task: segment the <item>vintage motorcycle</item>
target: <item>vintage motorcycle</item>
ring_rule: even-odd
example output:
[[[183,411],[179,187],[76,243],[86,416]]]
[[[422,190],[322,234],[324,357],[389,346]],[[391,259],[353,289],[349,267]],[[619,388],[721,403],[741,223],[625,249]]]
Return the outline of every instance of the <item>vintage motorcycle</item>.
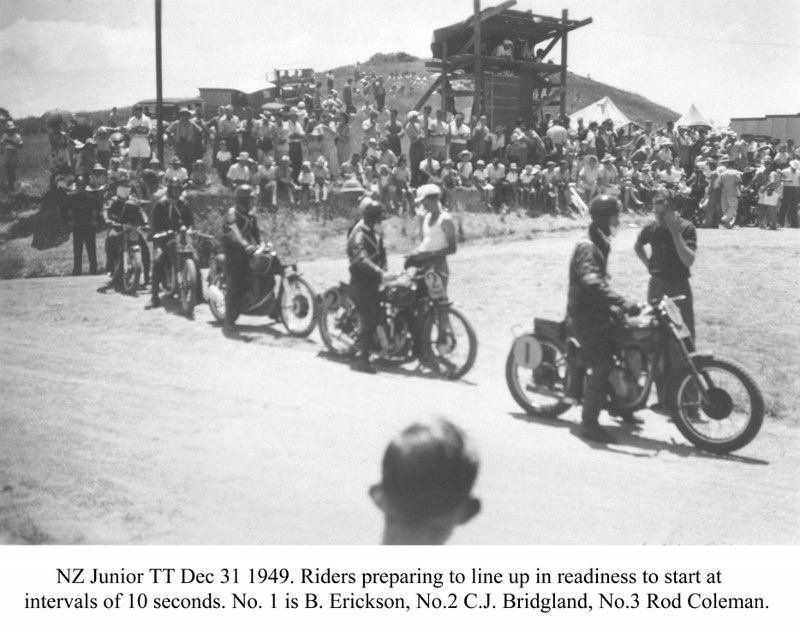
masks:
[[[681,360],[672,366],[664,388],[664,401],[675,424],[683,436],[696,446],[709,452],[723,454],[737,450],[751,442],[761,427],[766,409],[761,390],[749,373],[736,362],[712,354],[693,351],[693,343],[676,302],[683,297],[665,298],[655,301],[636,318],[627,318],[624,340],[616,353],[615,364],[609,379],[609,407],[619,413],[644,408],[647,404],[656,371],[661,368],[670,349],[676,350]],[[506,364],[506,381],[513,398],[527,413],[555,418],[581,400],[587,368],[579,344],[567,335],[565,323],[535,318],[533,332],[520,335],[513,342]]]
[[[110,227],[117,232],[116,253],[114,267],[112,275],[112,282],[116,290],[135,295],[140,286],[141,279],[144,269],[141,248],[139,243],[142,236],[137,226],[131,224],[111,222]]]
[[[477,338],[473,328],[464,315],[447,300],[445,287],[439,274],[430,266],[411,267],[381,288],[381,315],[376,332],[376,346],[381,358],[405,362],[416,359],[444,378],[459,379],[473,367],[477,353]],[[341,283],[324,292],[319,321],[320,335],[330,352],[338,356],[351,357],[357,355],[361,319],[348,283]]]
[[[308,282],[300,275],[295,264],[283,265],[270,243],[261,243],[250,259],[249,287],[242,300],[241,314],[246,315],[266,316],[283,323],[290,335],[298,337],[308,337],[316,325],[318,306],[316,296]],[[225,292],[226,286],[224,268],[225,254],[217,254],[212,261],[208,277],[207,300],[214,316],[220,323],[225,321]]]
[[[202,285],[199,275],[200,268],[194,245],[194,239],[193,232],[182,226],[179,231],[170,230],[154,235],[154,241],[167,238],[166,248],[167,252],[163,269],[162,285],[170,295],[175,297],[179,300],[182,314],[188,318],[192,317],[196,304],[202,300]]]

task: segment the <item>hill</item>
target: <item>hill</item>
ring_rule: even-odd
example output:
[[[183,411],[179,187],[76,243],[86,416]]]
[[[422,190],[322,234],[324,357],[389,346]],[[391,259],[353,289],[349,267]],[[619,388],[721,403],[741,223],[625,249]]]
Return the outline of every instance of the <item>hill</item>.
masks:
[[[567,114],[575,112],[606,96],[610,97],[614,102],[632,121],[642,124],[647,120],[652,120],[655,126],[663,125],[670,120],[677,120],[681,115],[640,95],[611,86],[568,71]],[[374,72],[387,78],[392,73],[409,72],[429,79],[430,75],[425,67],[425,59],[414,61],[371,61],[361,64],[361,71],[368,74]],[[422,90],[417,89],[414,95],[387,95],[387,104],[393,102],[402,114],[415,106],[422,92],[431,82],[427,79]],[[348,77],[353,77],[354,64],[330,69],[336,79],[337,86],[343,85]],[[391,89],[392,81],[387,81],[387,89]],[[431,98],[432,104],[436,106],[436,98]],[[558,108],[548,108],[555,112]]]

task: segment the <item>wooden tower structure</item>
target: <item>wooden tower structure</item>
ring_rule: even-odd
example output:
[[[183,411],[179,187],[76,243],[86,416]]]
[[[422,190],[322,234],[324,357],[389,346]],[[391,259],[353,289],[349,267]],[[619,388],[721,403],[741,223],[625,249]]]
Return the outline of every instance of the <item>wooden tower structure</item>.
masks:
[[[560,18],[538,15],[528,11],[511,10],[517,0],[509,0],[496,6],[480,10],[480,0],[474,0],[474,14],[465,21],[435,30],[431,47],[434,59],[426,64],[428,68],[439,71],[439,75],[420,99],[415,109],[419,110],[437,89],[441,90],[443,109],[454,110],[454,98],[458,96],[474,96],[472,114],[486,114],[492,126],[512,127],[519,117],[531,122],[545,106],[558,106],[561,116],[566,115],[568,33],[592,23],[592,19],[570,20],[566,9]],[[454,76],[473,76],[474,90],[454,89],[451,83]],[[495,56],[495,49],[508,41],[512,42],[510,56]],[[560,63],[544,62],[559,43]],[[526,50],[539,51],[540,59],[531,59]]]

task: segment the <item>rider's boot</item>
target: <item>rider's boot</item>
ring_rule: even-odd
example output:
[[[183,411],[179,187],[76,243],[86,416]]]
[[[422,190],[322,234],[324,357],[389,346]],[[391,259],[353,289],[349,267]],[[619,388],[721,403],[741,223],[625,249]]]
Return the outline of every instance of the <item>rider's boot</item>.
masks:
[[[370,358],[369,353],[360,353],[352,366],[353,370],[370,374],[374,374],[377,373],[377,369],[371,361]]]
[[[616,443],[616,439],[599,425],[599,416],[605,402],[606,396],[605,392],[588,388],[584,390],[582,406],[582,421],[579,427],[578,434],[583,438],[589,441],[600,443]]]

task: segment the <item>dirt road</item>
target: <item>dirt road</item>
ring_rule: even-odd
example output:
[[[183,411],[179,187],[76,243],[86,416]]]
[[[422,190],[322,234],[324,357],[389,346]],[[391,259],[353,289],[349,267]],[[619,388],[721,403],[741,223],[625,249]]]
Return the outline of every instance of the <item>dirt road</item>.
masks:
[[[243,341],[225,338],[204,305],[190,322],[167,310],[143,311],[147,298],[97,292],[104,276],[0,282],[0,433],[0,541],[45,541],[63,543],[293,544],[366,544],[379,541],[382,518],[367,496],[367,487],[378,479],[381,453],[390,437],[413,420],[444,414],[465,427],[483,458],[476,492],[483,498],[484,512],[451,540],[463,544],[797,543],[800,539],[800,443],[795,425],[768,419],[754,443],[732,456],[720,459],[693,449],[665,419],[647,411],[645,426],[633,431],[604,420],[620,440],[617,445],[598,448],[572,435],[577,410],[557,422],[525,417],[507,393],[502,370],[515,323],[527,326],[533,315],[560,318],[565,304],[566,268],[575,233],[510,244],[465,248],[451,259],[453,297],[473,322],[480,342],[477,364],[461,383],[450,383],[427,377],[413,367],[369,377],[318,354],[323,350],[316,331],[308,341],[288,338],[281,326],[267,327],[258,319],[242,318]],[[635,232],[629,228],[616,241],[612,272],[633,287],[645,288],[646,274],[630,251]],[[344,260],[301,263],[301,269],[318,291],[347,276]],[[747,232],[704,232],[703,244],[708,251],[750,238]]]

